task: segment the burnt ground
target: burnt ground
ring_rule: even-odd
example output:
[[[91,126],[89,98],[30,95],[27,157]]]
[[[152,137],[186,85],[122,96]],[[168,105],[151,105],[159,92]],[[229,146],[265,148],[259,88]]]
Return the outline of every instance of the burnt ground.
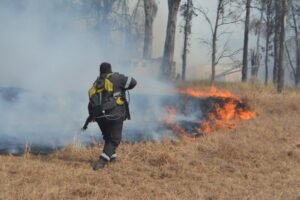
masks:
[[[204,135],[204,133],[198,131],[201,126],[201,121],[205,121],[208,120],[208,114],[216,114],[215,104],[222,108],[229,102],[232,102],[237,105],[237,109],[250,110],[251,109],[246,101],[236,99],[219,97],[209,97],[197,98],[181,94],[177,96],[162,96],[158,97],[162,108],[172,107],[176,109],[176,119],[174,119],[174,124],[179,125],[186,134],[184,134],[192,138],[196,137],[197,138]],[[25,137],[18,137],[0,133],[0,154],[5,155],[5,154],[22,155],[25,151],[35,155],[45,155],[53,153],[56,151],[65,148],[61,145],[53,145],[53,142],[45,143],[43,144],[35,142],[31,142]],[[11,106],[16,103],[17,103],[23,99],[19,96],[26,90],[18,88],[0,88],[0,97]],[[131,128],[128,130],[124,129],[124,135],[123,140],[127,142],[148,141],[153,141],[157,138],[147,137],[143,134],[148,131],[139,129],[135,130]],[[177,133],[173,130],[171,126],[163,121],[156,121],[152,122],[159,125],[155,128],[155,132],[161,133],[162,136],[166,132],[171,133],[171,137],[174,139],[179,139]],[[101,137],[91,137],[85,136],[82,145],[88,147],[95,146],[95,143],[101,143],[102,141]],[[133,98],[138,100],[136,100],[135,104],[143,104],[137,108],[146,107],[150,97],[145,95],[137,95]],[[150,112],[144,112],[145,116]],[[148,107],[152,107],[149,104]],[[79,135],[83,136],[84,134]]]

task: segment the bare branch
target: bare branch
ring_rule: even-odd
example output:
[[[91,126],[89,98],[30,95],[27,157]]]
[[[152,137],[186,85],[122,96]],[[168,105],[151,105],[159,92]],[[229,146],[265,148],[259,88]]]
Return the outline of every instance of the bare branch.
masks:
[[[239,53],[244,49],[241,48],[236,50],[236,51],[229,53],[227,52],[229,51],[228,48],[228,44],[230,40],[227,40],[224,45],[223,48],[222,52],[218,58],[216,62],[217,65],[222,59],[227,58],[231,58]]]
[[[237,22],[242,22],[244,21],[240,19],[236,19],[238,20],[235,20],[227,22],[222,22],[219,24],[217,25],[220,26],[232,24],[239,23]]]
[[[212,47],[212,43],[210,42],[211,41],[203,38],[199,38],[200,43],[201,43],[209,47],[210,49]]]
[[[204,9],[200,7],[201,8],[194,8],[197,10],[203,15],[205,19],[208,23],[210,27],[211,32],[213,35],[214,31],[213,26],[211,21],[210,18],[209,19],[207,12],[209,11],[204,11]]]
[[[226,41],[223,46],[222,51],[218,57],[217,58],[217,59],[215,63],[217,65],[220,61],[223,57],[224,58],[225,55],[228,50],[228,47],[229,39],[227,40]]]

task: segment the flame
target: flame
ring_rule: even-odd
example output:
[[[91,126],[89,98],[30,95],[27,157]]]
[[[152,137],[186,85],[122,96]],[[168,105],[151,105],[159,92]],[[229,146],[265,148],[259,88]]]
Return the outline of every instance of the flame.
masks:
[[[245,102],[239,98],[229,91],[221,91],[214,87],[205,90],[201,90],[193,88],[182,89],[178,89],[178,93],[196,98],[207,98],[212,97],[216,99],[220,100],[221,103],[216,103],[212,104],[212,108],[207,115],[206,120],[199,121],[199,127],[195,128],[197,136],[198,135],[208,134],[216,130],[225,128],[228,129],[236,128],[240,120],[248,120],[253,118],[257,115],[247,107]],[[184,128],[179,125],[175,123],[175,117],[179,110],[175,107],[169,105],[166,109],[167,117],[165,121],[168,126],[182,139],[195,140],[195,136],[191,136],[190,134],[186,132]]]
[[[194,140],[196,139],[194,138],[189,136],[189,134],[179,125],[173,122],[176,120],[174,120],[177,112],[177,109],[175,107],[171,106],[167,106],[166,109],[167,116],[165,120],[166,125],[168,125],[181,139]]]
[[[210,87],[210,88],[203,90],[198,89],[194,88],[180,89],[177,90],[177,93],[181,94],[185,94],[192,97],[202,98],[209,97],[221,97],[226,98],[230,97],[236,99],[238,98],[230,91],[221,91],[219,90],[215,87]]]

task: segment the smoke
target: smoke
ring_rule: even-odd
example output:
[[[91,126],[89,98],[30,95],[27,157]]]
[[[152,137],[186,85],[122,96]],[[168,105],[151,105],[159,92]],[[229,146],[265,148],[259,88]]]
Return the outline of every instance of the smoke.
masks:
[[[84,12],[80,8],[80,2],[75,0],[73,4],[58,0],[50,1],[26,0],[22,1],[2,0],[0,4],[0,24],[1,28],[0,35],[0,64],[1,68],[0,81],[0,151],[6,150],[15,153],[18,145],[23,146],[27,144],[46,146],[53,148],[62,147],[70,143],[75,136],[82,142],[88,141],[92,138],[101,138],[101,133],[95,122],[90,125],[86,133],[78,134],[87,116],[87,107],[88,99],[87,92],[98,75],[100,63],[104,61],[111,62],[114,70],[137,79],[139,86],[132,92],[130,105],[131,109],[132,120],[125,123],[123,138],[127,140],[160,139],[164,134],[157,131],[161,125],[159,121],[164,117],[163,100],[166,94],[174,95],[174,90],[171,86],[161,83],[148,73],[144,74],[127,64],[130,60],[128,50],[114,45],[102,45],[103,39],[97,30],[93,28],[90,21],[82,17]]]

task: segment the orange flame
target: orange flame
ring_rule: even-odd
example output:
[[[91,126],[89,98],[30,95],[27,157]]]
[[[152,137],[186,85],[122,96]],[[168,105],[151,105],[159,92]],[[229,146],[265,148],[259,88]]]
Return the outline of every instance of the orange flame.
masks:
[[[199,126],[195,129],[198,135],[206,134],[210,133],[221,128],[236,128],[238,124],[239,120],[248,120],[253,118],[256,116],[255,112],[251,111],[242,100],[229,91],[221,91],[214,87],[212,87],[206,90],[201,90],[193,88],[183,89],[179,89],[178,93],[193,97],[200,98],[204,98],[213,97],[222,100],[222,104],[216,103],[212,105],[213,111],[206,113],[207,119],[203,121],[199,122]],[[165,120],[167,125],[176,133],[177,133],[180,138],[185,139],[195,140],[195,136],[190,136],[180,125],[176,124],[174,119],[177,112],[177,108],[169,106],[166,110],[168,115],[167,119]]]
[[[230,91],[221,91],[219,90],[215,87],[211,87],[205,90],[200,90],[195,88],[179,89],[176,91],[180,94],[185,94],[189,96],[200,98],[211,97],[220,97],[227,98],[232,97],[230,98],[239,99]]]

